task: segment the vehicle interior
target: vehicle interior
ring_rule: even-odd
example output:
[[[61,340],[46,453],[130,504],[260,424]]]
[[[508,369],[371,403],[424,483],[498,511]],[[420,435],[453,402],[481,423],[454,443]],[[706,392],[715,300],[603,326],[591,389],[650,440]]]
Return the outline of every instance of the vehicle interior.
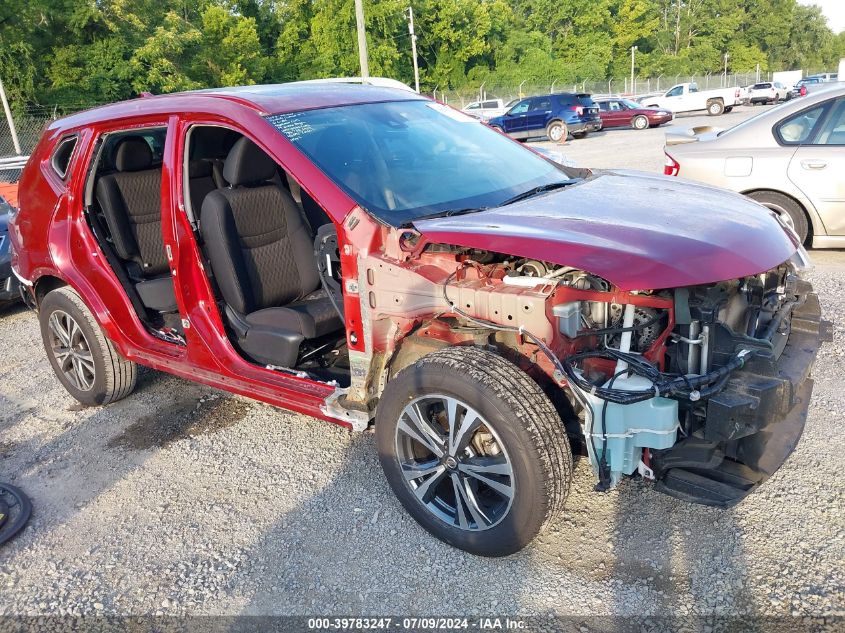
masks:
[[[188,132],[183,173],[186,211],[191,222],[233,346],[249,361],[276,369],[303,371],[319,379],[349,384],[349,368],[342,308],[339,260],[335,227],[324,210],[258,146],[234,130],[215,126],[195,126]],[[165,129],[109,135],[105,140],[95,169],[88,215],[95,233],[106,246],[107,256],[140,314],[153,333],[176,342],[184,342],[161,230],[161,161]]]
[[[101,141],[93,171],[86,187],[86,217],[108,260],[128,294],[140,318],[160,337],[176,342],[181,339],[181,325],[162,236],[161,210],[162,157],[167,128],[162,127],[110,134]]]

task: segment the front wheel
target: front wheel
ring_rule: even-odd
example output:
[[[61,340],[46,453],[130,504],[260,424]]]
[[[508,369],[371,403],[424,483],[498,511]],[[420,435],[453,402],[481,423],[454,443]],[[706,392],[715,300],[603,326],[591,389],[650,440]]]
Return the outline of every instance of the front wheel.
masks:
[[[707,104],[707,110],[708,114],[712,116],[716,116],[721,115],[724,111],[724,105],[722,101],[718,100],[714,100]]]
[[[42,340],[49,360],[60,382],[73,397],[84,405],[104,405],[126,397],[135,387],[137,375],[137,365],[121,357],[110,341],[106,338],[91,312],[76,292],[68,287],[62,287],[47,293],[39,307],[39,317]]]
[[[563,423],[548,397],[528,375],[496,353],[472,347],[452,347],[427,355],[400,372],[386,387],[379,402],[376,420],[376,437],[381,465],[388,481],[403,506],[419,524],[436,537],[456,547],[482,556],[504,556],[519,551],[561,513],[570,484],[572,468],[571,452]]]
[[[633,118],[631,125],[632,124],[633,129],[642,130],[649,128],[649,123],[647,117],[643,115],[639,115]]]
[[[565,142],[568,136],[568,129],[566,124],[561,121],[552,121],[547,128],[547,136],[552,142],[561,143]]]

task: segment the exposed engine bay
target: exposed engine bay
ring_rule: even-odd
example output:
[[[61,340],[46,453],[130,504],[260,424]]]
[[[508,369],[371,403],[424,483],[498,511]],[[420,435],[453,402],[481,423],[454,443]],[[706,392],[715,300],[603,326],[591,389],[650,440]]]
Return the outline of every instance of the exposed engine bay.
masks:
[[[819,304],[809,285],[800,279],[802,253],[778,267],[759,275],[702,286],[627,292],[588,272],[547,262],[507,256],[491,252],[429,244],[398,265],[383,257],[366,257],[358,268],[366,294],[373,339],[397,350],[389,364],[393,373],[421,354],[440,345],[472,344],[492,347],[516,362],[539,382],[566,395],[561,417],[573,418],[598,481],[595,489],[605,492],[627,475],[639,474],[669,494],[692,501],[725,507],[739,501],[775,471],[800,439],[808,398],[801,395],[813,385],[807,375],[818,344],[807,358],[802,357],[801,337],[828,338],[827,324],[821,320]]]

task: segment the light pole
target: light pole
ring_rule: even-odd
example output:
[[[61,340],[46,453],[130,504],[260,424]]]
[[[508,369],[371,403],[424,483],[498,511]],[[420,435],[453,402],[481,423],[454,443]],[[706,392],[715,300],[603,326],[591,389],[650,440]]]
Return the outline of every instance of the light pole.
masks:
[[[416,45],[417,40],[414,29],[414,21],[413,10],[411,6],[407,7],[409,23],[409,31],[412,47],[412,53],[414,73],[415,83],[415,89],[418,94],[420,92],[419,71],[417,58]]]
[[[727,87],[727,71],[728,65],[729,53],[726,52],[724,55],[724,87]]]
[[[633,96],[636,96],[635,77],[635,53],[638,49],[638,46],[635,45],[631,47],[631,92]]]
[[[363,0],[355,0],[355,8],[357,35],[358,42],[359,56],[361,71],[361,78],[363,82],[367,82],[369,75],[367,44],[365,29],[365,24],[363,8]]]

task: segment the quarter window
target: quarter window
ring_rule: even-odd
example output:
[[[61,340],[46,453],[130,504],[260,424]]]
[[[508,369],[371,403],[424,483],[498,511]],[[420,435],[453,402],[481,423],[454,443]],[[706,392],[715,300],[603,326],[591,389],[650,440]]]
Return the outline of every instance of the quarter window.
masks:
[[[776,133],[781,143],[790,145],[807,144],[812,137],[813,130],[817,126],[819,119],[823,112],[826,104],[818,105],[820,106],[803,111],[784,120],[776,126]]]
[[[75,135],[64,139],[59,143],[53,154],[51,161],[51,166],[60,178],[65,179],[67,175],[69,164],[78,139]]]

